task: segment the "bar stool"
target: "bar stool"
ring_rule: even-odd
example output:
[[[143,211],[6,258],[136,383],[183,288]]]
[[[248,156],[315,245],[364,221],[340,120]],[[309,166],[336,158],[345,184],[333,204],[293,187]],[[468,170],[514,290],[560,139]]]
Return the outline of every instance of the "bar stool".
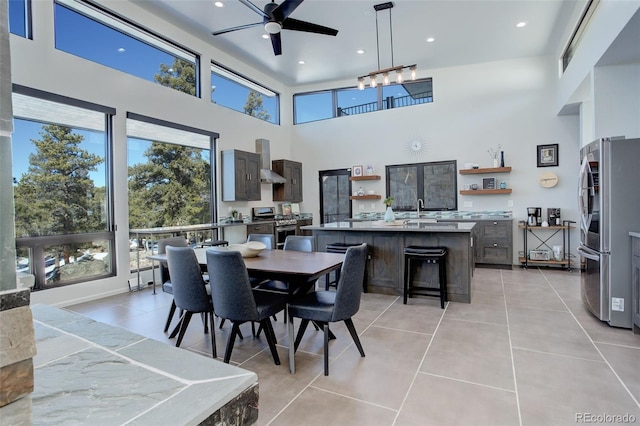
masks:
[[[345,254],[348,248],[354,246],[358,246],[363,243],[345,243],[337,242],[335,243],[327,244],[325,250],[328,253],[338,253]],[[340,270],[335,270],[335,280],[330,280],[330,274],[326,274],[325,291],[329,290],[329,287],[332,286],[336,287],[340,277]],[[367,294],[367,274],[365,268],[365,273],[363,281],[363,292]],[[369,245],[367,251],[367,261],[370,257],[369,252]]]
[[[447,298],[446,262],[447,248],[445,247],[406,246],[404,250],[404,261],[405,265],[404,284],[404,293],[403,291],[404,304],[407,304],[407,298],[415,295],[440,297],[441,306],[444,310],[444,304]],[[438,287],[425,287],[413,286],[413,271],[412,264],[415,260],[425,263],[438,264]]]

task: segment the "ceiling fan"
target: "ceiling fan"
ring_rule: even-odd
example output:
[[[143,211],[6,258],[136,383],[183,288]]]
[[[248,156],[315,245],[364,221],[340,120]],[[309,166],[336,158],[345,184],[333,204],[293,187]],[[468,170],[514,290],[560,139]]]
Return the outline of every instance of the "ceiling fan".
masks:
[[[289,16],[304,0],[285,0],[279,5],[273,0],[265,5],[263,11],[248,0],[238,0],[243,4],[258,14],[263,17],[263,21],[234,27],[212,32],[214,36],[230,32],[254,27],[263,25],[266,32],[270,34],[273,50],[275,55],[282,55],[281,37],[280,33],[281,29],[315,33],[326,35],[337,36],[338,30],[308,22],[294,19]]]

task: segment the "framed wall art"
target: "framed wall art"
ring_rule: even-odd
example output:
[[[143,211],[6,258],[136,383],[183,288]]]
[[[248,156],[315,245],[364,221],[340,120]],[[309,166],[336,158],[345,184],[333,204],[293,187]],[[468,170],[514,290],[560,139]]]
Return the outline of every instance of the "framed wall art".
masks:
[[[352,166],[352,176],[356,177],[360,177],[363,176],[363,167],[362,165],[358,165],[356,166]]]
[[[495,178],[483,178],[483,189],[496,189],[496,182]]]
[[[551,144],[547,145],[537,145],[537,167],[541,167],[558,166],[558,144]]]

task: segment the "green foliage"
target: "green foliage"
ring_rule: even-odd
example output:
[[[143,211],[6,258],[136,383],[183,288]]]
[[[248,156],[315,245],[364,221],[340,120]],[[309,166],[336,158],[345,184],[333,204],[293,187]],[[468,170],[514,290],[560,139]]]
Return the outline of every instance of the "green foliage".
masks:
[[[31,140],[37,151],[29,156],[29,168],[27,173],[23,174],[15,187],[16,229],[16,237],[51,235],[59,235],[99,231],[106,229],[101,208],[105,199],[105,189],[96,189],[89,173],[97,170],[97,166],[105,160],[81,148],[83,136],[72,132],[72,128],[51,124],[42,126],[41,139]]]
[[[268,122],[270,118],[268,111],[264,110],[263,103],[263,99],[262,94],[251,89],[249,93],[248,93],[246,102],[244,106],[244,112],[249,115],[263,120]]]
[[[179,91],[195,96],[196,92],[196,80],[195,65],[192,63],[176,57],[172,66],[161,64],[159,73],[154,76],[154,80],[163,86],[170,87]]]
[[[210,164],[202,158],[200,149],[185,146],[154,142],[145,152],[148,162],[129,167],[129,228],[138,228],[186,225],[211,222],[210,180],[211,172]]]

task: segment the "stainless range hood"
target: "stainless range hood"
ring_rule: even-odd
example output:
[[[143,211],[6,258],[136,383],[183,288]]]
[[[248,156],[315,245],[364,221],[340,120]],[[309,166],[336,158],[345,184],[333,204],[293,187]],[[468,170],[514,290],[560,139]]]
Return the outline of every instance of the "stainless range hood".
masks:
[[[270,141],[266,139],[256,139],[256,153],[260,155],[260,174],[261,182],[270,184],[277,183],[286,183],[286,179],[281,176],[270,169],[271,165],[270,152]]]

